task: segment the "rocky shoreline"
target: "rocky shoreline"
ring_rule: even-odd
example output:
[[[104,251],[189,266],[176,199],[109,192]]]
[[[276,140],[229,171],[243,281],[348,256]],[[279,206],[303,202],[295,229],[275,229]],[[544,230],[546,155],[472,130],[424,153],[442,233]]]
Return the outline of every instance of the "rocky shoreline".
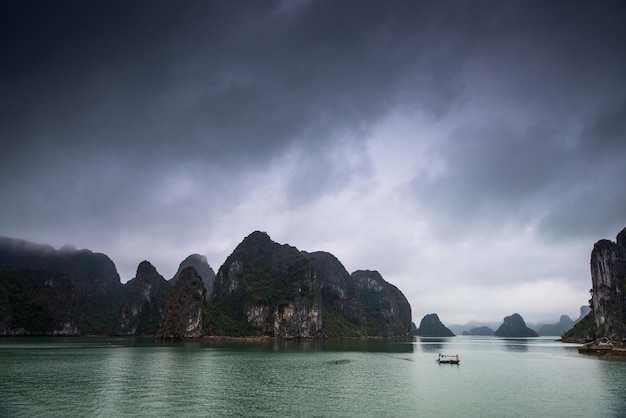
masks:
[[[604,341],[592,341],[594,342],[587,343],[582,346],[578,348],[579,353],[584,354],[602,355],[615,356],[626,356],[626,344],[622,342]]]

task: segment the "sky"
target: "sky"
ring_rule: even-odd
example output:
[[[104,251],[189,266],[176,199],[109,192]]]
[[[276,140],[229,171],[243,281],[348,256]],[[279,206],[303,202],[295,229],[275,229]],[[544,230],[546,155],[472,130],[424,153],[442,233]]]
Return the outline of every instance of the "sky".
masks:
[[[274,241],[310,252],[321,250],[334,254],[348,270],[377,270],[408,297],[416,324],[425,314],[436,313],[445,324],[461,324],[471,320],[497,322],[516,312],[528,322],[556,323],[562,313],[576,319],[590,296],[589,257],[595,241],[614,238],[626,225],[626,3],[622,1],[370,1],[366,0],[220,1],[15,1],[0,4],[0,202],[0,235],[60,247],[67,244],[106,254],[114,261],[123,283],[134,277],[140,261],[148,260],[169,280],[182,260],[192,253],[204,254],[216,272],[240,241],[254,230],[266,231]]]

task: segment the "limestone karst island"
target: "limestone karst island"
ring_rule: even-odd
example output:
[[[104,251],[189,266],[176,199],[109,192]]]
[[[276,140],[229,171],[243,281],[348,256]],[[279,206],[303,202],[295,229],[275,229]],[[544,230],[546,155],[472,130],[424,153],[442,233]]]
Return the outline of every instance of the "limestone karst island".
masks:
[[[152,336],[168,340],[220,337],[258,337],[288,339],[308,339],[354,337],[402,338],[417,335],[425,337],[450,337],[456,335],[433,313],[423,317],[419,327],[412,323],[411,307],[402,292],[375,271],[361,270],[349,273],[337,258],[326,252],[308,252],[272,241],[268,234],[256,231],[245,237],[215,274],[205,257],[194,254],[182,261],[174,277],[166,281],[149,261],[141,262],[133,279],[122,285],[113,260],[104,254],[67,247],[61,249],[0,236],[0,336],[72,336],[85,335]],[[584,353],[626,355],[626,295],[621,290],[626,287],[626,227],[617,236],[616,242],[603,239],[594,244],[591,254],[591,299],[576,322],[562,316],[558,324],[541,326],[539,335],[562,335],[562,341],[585,344],[579,350]],[[497,330],[482,326],[462,331],[467,335],[493,335],[501,337],[536,337],[538,333],[526,325],[521,315],[514,313],[504,318]]]
[[[51,247],[8,238],[0,238],[0,335],[77,335],[156,336],[162,339],[185,339],[215,336],[228,337],[318,338],[339,337],[411,337],[411,307],[401,291],[387,281],[376,271],[356,271],[350,274],[336,257],[326,252],[307,253],[294,247],[273,242],[265,232],[253,232],[240,243],[215,274],[203,256],[193,255],[184,260],[175,276],[168,281],[147,260],[139,264],[135,278],[123,285],[112,260],[104,254],[68,248],[56,250]]]

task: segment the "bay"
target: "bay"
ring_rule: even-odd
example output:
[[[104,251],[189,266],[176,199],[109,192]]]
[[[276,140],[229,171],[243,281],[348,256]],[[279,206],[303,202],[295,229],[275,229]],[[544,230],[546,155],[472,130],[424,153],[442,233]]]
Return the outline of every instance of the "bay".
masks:
[[[552,338],[512,339],[461,336],[442,339],[417,338],[412,341],[367,340],[315,341],[238,341],[163,343],[143,338],[0,338],[0,417],[67,416],[202,416],[213,417],[244,416],[277,417],[288,416],[335,417],[373,416],[408,417],[521,417],[542,416],[601,417],[622,416],[626,410],[626,361],[578,354],[576,344],[564,344]],[[461,365],[439,364],[435,362],[438,353],[460,355]]]

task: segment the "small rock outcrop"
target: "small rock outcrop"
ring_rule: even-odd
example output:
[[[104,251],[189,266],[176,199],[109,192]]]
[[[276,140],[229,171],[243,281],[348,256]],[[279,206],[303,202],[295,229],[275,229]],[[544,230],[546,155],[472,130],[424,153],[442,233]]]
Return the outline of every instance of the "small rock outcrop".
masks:
[[[484,336],[493,336],[495,333],[492,329],[486,326],[483,326],[479,327],[474,327],[467,331],[463,331],[463,335]]]
[[[513,315],[505,317],[502,324],[495,332],[495,336],[502,337],[536,337],[538,336],[537,332],[527,327],[525,322],[521,315],[514,313]]]
[[[417,330],[416,335],[426,337],[452,337],[456,335],[442,323],[436,313],[431,313],[433,314],[428,314],[423,317]]]
[[[197,254],[192,254],[180,263],[177,271],[173,277],[169,282],[173,286],[176,282],[182,271],[183,270],[188,267],[194,267],[197,272],[202,278],[206,291],[206,297],[208,301],[213,293],[213,289],[215,278],[215,272],[209,264],[207,259],[205,256]]]
[[[182,271],[166,303],[164,312],[158,327],[157,338],[162,339],[173,339],[177,340],[201,337],[205,335],[205,323],[207,319],[208,311],[208,304],[205,298],[206,291],[202,279],[193,267],[188,267]]]
[[[66,274],[41,271],[20,270],[18,271],[0,271],[0,335],[23,336],[29,335],[52,336],[76,336],[82,334],[82,312],[80,307],[78,289]]]
[[[172,290],[171,286],[148,261],[142,261],[137,268],[136,277],[126,284],[131,287],[128,295],[119,309],[111,328],[111,335],[122,336],[155,335],[158,329],[159,322],[163,314],[167,299]]]

